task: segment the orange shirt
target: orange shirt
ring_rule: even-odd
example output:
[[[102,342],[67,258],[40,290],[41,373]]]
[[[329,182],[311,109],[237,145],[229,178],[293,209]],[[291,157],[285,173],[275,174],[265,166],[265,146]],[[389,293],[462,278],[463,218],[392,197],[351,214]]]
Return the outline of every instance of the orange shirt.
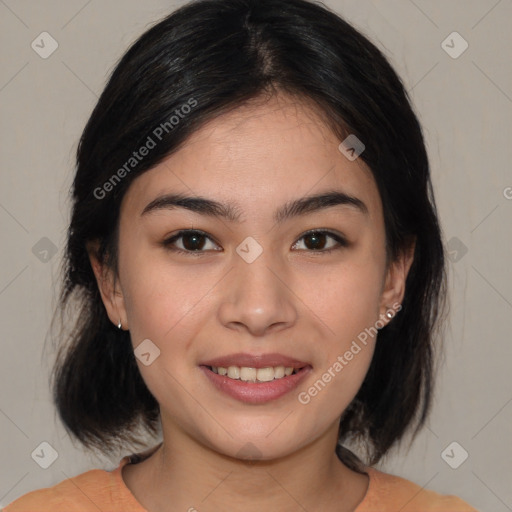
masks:
[[[138,502],[125,484],[121,474],[121,468],[130,462],[130,456],[126,456],[121,461],[118,467],[111,472],[97,469],[88,471],[77,476],[63,481],[55,486],[32,491],[15,500],[4,508],[3,512],[145,512],[148,511]],[[425,490],[408,480],[379,471],[373,468],[365,468],[370,478],[367,494],[354,512],[479,512],[457,497],[439,494],[433,491]]]

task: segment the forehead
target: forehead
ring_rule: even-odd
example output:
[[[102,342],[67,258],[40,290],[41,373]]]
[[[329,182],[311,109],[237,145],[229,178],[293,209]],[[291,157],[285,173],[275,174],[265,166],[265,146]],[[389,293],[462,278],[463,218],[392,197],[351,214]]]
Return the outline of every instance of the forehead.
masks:
[[[124,202],[125,208],[136,208],[140,211],[154,196],[172,191],[211,198],[221,201],[237,202],[243,212],[245,205],[256,212],[258,204],[263,208],[283,203],[290,199],[335,188],[358,197],[368,205],[371,215],[375,215],[381,206],[379,194],[371,172],[360,158],[350,161],[338,148],[340,141],[323,120],[319,111],[309,102],[304,102],[287,96],[279,95],[264,101],[258,99],[219,116],[206,123],[189,137],[180,149],[153,168],[135,179],[127,193]]]

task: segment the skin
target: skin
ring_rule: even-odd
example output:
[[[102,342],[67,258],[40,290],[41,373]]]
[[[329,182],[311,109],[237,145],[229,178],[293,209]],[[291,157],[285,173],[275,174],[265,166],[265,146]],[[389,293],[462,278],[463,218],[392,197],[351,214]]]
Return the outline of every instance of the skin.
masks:
[[[354,511],[368,489],[368,477],[348,469],[335,455],[339,418],[363,383],[373,355],[376,338],[369,338],[367,345],[305,406],[298,401],[297,394],[311,387],[364,330],[383,317],[393,304],[401,302],[412,257],[413,247],[387,266],[382,202],[372,174],[361,159],[350,161],[337,149],[340,142],[308,104],[279,93],[266,102],[254,102],[216,118],[194,133],[179,150],[155,167],[135,179],[122,200],[120,216],[118,275],[99,263],[90,244],[90,258],[110,321],[129,330],[134,348],[148,337],[162,352],[149,367],[136,360],[143,378],[160,405],[164,445],[144,462],[124,467],[123,480],[139,502],[151,512],[232,510],[257,511],[265,510]],[[201,361],[236,352],[258,354],[277,352],[308,362],[313,368],[303,385],[280,398],[260,405],[242,403],[214,389],[199,367]],[[244,222],[237,223],[206,216],[180,208],[156,210],[141,216],[146,205],[163,193],[179,192],[237,204]],[[369,210],[367,215],[346,204],[287,219],[282,225],[272,221],[273,210],[291,200],[333,189],[341,190],[362,200]],[[162,242],[182,229],[197,229],[207,232],[201,255],[175,253]],[[343,235],[350,244],[326,254],[321,250],[339,246],[329,236],[320,240],[318,249],[303,232],[322,228]],[[234,250],[249,235],[262,246],[263,253],[249,265]],[[250,442],[258,460],[249,464],[239,452]],[[183,250],[183,238],[174,243]]]

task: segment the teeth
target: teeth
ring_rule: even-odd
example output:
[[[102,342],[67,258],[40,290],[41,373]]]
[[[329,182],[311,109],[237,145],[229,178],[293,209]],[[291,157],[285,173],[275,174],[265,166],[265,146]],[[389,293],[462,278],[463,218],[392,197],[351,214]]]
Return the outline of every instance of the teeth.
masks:
[[[228,369],[227,376],[230,378],[235,379],[239,379],[240,377],[240,368],[235,366],[230,366]]]
[[[276,379],[284,377],[285,373],[285,369],[283,366],[279,366],[274,368],[274,378],[276,378]]]
[[[253,368],[245,367],[241,367],[239,372],[240,380],[242,380],[248,382],[256,382],[257,378],[257,369]]]
[[[270,367],[266,368],[263,368],[257,369],[256,373],[256,377],[258,381],[263,382],[268,382],[274,380],[275,376],[275,372],[274,368]]]
[[[227,368],[223,367],[217,367],[213,366],[211,368],[213,372],[223,376],[226,376],[232,379],[245,381],[246,382],[266,382],[292,375],[292,373],[295,373],[299,370],[292,367],[286,367],[282,366],[272,367],[258,368],[231,366]]]

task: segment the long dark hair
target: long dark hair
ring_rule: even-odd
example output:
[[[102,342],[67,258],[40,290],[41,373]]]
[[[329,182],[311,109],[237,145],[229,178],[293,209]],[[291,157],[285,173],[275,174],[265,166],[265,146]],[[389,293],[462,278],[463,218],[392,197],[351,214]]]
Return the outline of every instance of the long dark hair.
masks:
[[[371,168],[383,203],[388,258],[393,261],[415,239],[414,260],[407,279],[402,311],[380,333],[371,365],[360,390],[340,418],[338,456],[350,467],[358,469],[358,458],[342,446],[357,439],[364,444],[369,465],[375,463],[415,425],[414,436],[426,420],[432,402],[436,336],[445,307],[445,259],[430,178],[429,165],[421,129],[401,81],[381,52],[352,26],[320,4],[302,0],[198,0],[185,5],[146,31],[131,47],[116,66],[86,126],[78,146],[76,174],[72,188],[72,211],[64,263],[60,311],[75,307],[76,320],[67,336],[62,335],[53,373],[52,389],[57,410],[67,430],[86,447],[110,453],[129,444],[142,446],[141,433],[158,434],[160,406],[148,390],[138,370],[128,332],[118,330],[107,317],[86,250],[86,242],[97,240],[99,260],[117,271],[119,205],[132,180],[177,150],[195,130],[210,120],[257,97],[280,91],[312,103],[340,140],[353,133],[367,146],[360,157]],[[155,145],[144,158],[132,160],[134,151],[147,144],[149,136]]]

